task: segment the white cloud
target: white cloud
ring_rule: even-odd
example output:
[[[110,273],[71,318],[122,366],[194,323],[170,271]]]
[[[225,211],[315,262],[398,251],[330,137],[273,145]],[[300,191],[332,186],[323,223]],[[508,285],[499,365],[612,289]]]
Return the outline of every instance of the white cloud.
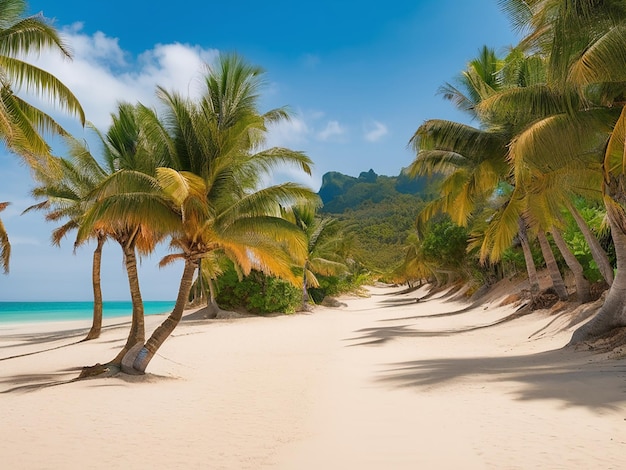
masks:
[[[217,50],[182,44],[160,44],[134,58],[121,49],[116,38],[111,38],[100,32],[90,36],[81,32],[82,25],[78,23],[62,31],[63,37],[73,54],[73,61],[54,54],[27,58],[30,62],[50,72],[62,81],[77,97],[85,110],[87,119],[102,129],[110,124],[110,113],[114,112],[118,101],[139,102],[151,106],[156,103],[155,90],[157,85],[192,96],[198,92],[204,64],[213,61],[218,54]],[[58,117],[59,111],[50,111],[50,105],[39,101],[38,105]]]
[[[381,140],[385,136],[388,134],[388,130],[387,126],[375,120],[371,125],[366,128],[364,136],[365,140],[372,142],[377,142]]]
[[[332,121],[328,122],[325,128],[317,134],[318,138],[323,141],[328,141],[336,137],[340,137],[346,133],[346,129],[340,125],[338,121]]]

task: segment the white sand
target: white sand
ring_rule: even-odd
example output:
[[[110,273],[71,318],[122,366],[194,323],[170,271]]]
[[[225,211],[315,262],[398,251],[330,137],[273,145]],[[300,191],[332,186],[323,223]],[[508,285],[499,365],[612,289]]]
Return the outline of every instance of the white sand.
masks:
[[[99,340],[71,345],[82,337],[88,325],[66,324],[0,326],[0,359],[64,345],[60,349],[0,361],[0,467],[10,469],[175,469],[540,469],[626,469],[626,365],[624,360],[558,349],[568,341],[571,331],[558,331],[563,321],[539,312],[489,328],[469,329],[494,322],[512,313],[513,307],[497,307],[497,301],[457,315],[427,317],[464,308],[464,304],[437,299],[414,303],[425,291],[393,296],[398,289],[372,287],[372,297],[343,299],[349,306],[341,309],[317,309],[314,313],[281,317],[182,323],[149,366],[147,376],[97,379],[65,383],[77,375],[81,366],[110,360],[124,343],[128,326],[108,327]],[[148,332],[163,318],[147,317]],[[71,338],[63,332],[77,328]]]

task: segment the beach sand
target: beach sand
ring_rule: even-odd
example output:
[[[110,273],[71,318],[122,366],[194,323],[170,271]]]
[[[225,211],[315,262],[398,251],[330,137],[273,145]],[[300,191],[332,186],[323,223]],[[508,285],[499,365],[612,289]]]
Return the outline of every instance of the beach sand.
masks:
[[[14,469],[359,469],[626,469],[626,361],[602,354],[561,349],[572,333],[565,319],[540,311],[492,326],[515,310],[514,305],[500,306],[501,297],[458,314],[468,305],[439,296],[417,302],[426,293],[425,289],[399,295],[400,288],[370,287],[370,296],[341,298],[348,306],[334,309],[320,307],[310,314],[230,320],[182,322],[149,365],[148,374],[138,377],[120,376],[71,382],[82,366],[110,360],[125,342],[128,324],[118,319],[107,323],[101,339],[79,344],[89,325],[70,323],[0,326],[0,425],[1,468]],[[146,317],[148,333],[162,320],[161,316]]]

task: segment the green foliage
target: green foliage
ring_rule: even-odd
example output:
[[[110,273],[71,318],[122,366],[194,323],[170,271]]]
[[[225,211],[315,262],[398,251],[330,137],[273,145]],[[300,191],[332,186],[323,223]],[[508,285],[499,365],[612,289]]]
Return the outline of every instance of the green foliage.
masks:
[[[447,217],[442,220],[433,224],[424,237],[422,244],[423,253],[425,258],[443,267],[460,267],[465,263],[467,255],[466,251],[467,247],[468,234],[466,229],[453,223]]]
[[[582,265],[585,277],[591,282],[599,282],[603,279],[596,263],[593,258],[591,251],[584,237],[569,212],[564,212],[563,217],[566,224],[562,234],[571,251]],[[614,267],[616,264],[614,247],[610,233],[604,226],[605,211],[603,207],[585,202],[581,199],[576,202],[577,210],[585,220],[591,230],[607,253]]]
[[[344,228],[344,232],[352,234],[354,238],[353,253],[354,259],[361,263],[371,270],[384,272],[402,261],[404,254],[403,248],[407,236],[414,230],[415,220],[423,204],[422,200],[416,196],[399,194],[395,197],[376,203],[369,201],[345,212],[332,215],[339,220]]]
[[[218,277],[217,282],[218,294],[215,299],[222,308],[243,308],[248,311],[257,314],[280,313],[294,313],[301,303],[301,291],[286,281],[276,278],[267,276],[258,271],[253,271],[247,276],[240,280],[236,271],[231,267]]]
[[[336,296],[344,294],[357,292],[365,285],[373,281],[371,273],[362,267],[356,268],[353,265],[353,272],[342,276],[318,276],[319,287],[308,289],[308,293],[316,304],[320,304],[326,296]]]
[[[510,247],[504,251],[500,261],[503,272],[503,276],[508,277],[513,277],[520,273],[526,273],[526,266],[523,252],[520,247]]]

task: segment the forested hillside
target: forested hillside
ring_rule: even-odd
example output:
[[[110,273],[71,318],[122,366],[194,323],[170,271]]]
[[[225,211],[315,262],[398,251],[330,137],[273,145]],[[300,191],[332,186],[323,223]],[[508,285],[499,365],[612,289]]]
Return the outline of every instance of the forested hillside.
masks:
[[[428,198],[428,184],[425,178],[412,179],[403,171],[400,175],[393,177],[376,174],[372,169],[355,177],[349,176],[336,172],[329,172],[324,175],[319,194],[324,204],[320,212],[339,219],[354,237],[353,253],[356,259],[370,269],[381,272],[388,271],[401,262],[404,256],[404,246],[408,235],[413,229],[416,217],[423,205],[423,201]]]

